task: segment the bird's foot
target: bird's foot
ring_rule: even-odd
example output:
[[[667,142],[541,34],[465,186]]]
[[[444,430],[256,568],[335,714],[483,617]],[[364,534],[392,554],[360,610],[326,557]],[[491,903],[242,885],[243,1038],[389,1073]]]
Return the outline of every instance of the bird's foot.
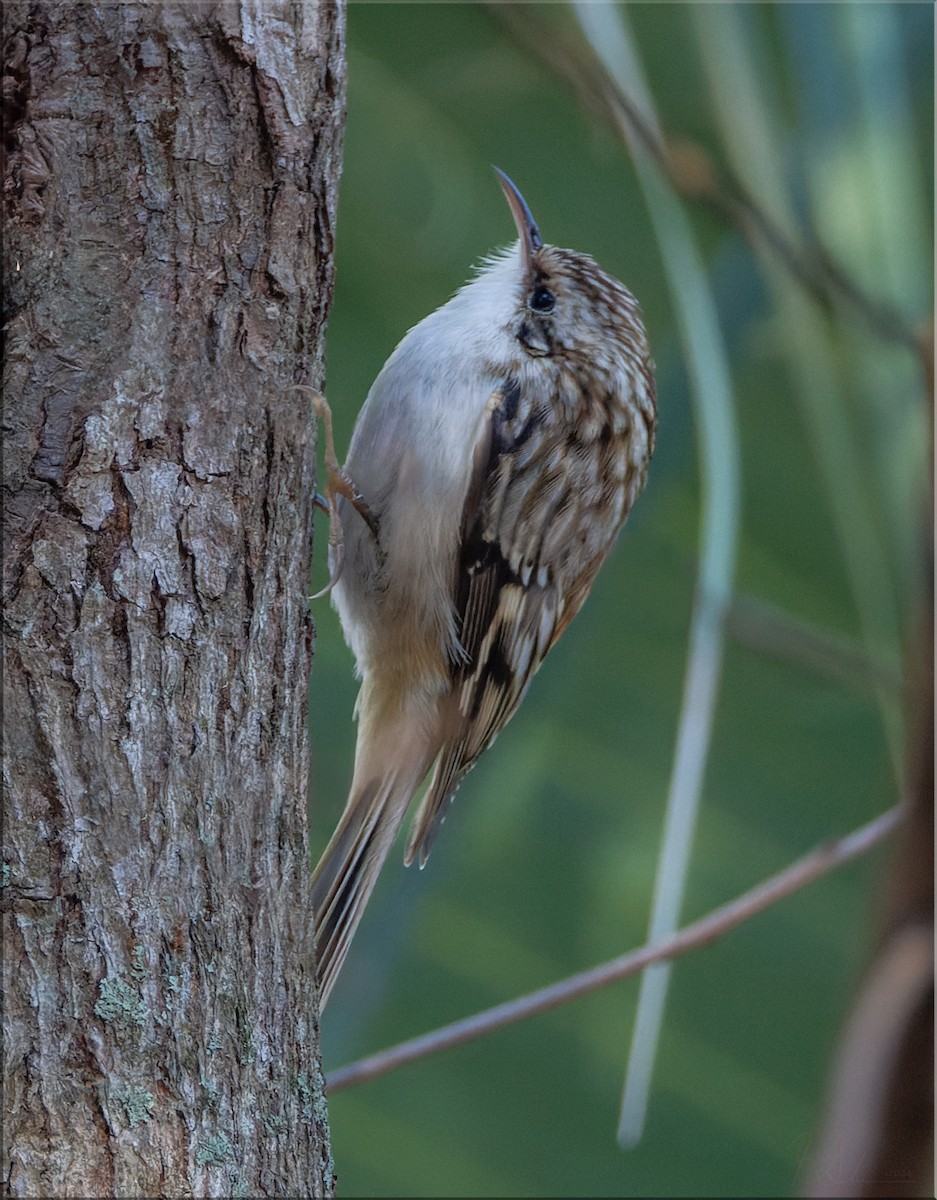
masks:
[[[344,567],[345,555],[343,529],[337,506],[337,496],[344,496],[367,524],[373,536],[378,538],[378,521],[351,478],[338,461],[335,451],[331,411],[327,401],[322,395],[306,385],[294,385],[296,389],[304,392],[310,396],[315,416],[322,420],[325,438],[324,459],[326,474],[325,495],[316,494],[315,504],[329,514],[329,545],[331,553],[332,569],[329,582],[309,599],[317,599],[329,593],[339,581]]]

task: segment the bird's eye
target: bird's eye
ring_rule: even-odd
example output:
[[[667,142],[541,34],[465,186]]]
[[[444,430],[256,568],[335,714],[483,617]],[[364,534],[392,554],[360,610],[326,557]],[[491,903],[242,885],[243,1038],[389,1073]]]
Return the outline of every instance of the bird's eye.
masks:
[[[546,314],[551,312],[555,309],[556,298],[553,292],[546,287],[540,286],[535,289],[531,294],[528,300],[528,307],[537,312]]]

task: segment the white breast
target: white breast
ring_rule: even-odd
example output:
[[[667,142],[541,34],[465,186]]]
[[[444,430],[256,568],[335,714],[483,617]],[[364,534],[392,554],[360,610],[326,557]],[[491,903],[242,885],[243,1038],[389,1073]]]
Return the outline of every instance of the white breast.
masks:
[[[346,566],[333,594],[346,637],[363,675],[383,664],[419,657],[443,687],[446,662],[458,653],[451,597],[454,583],[461,522],[476,444],[483,430],[486,405],[517,359],[519,345],[508,329],[517,309],[521,270],[518,247],[492,262],[453,298],[410,330],[390,357],[372,387],[357,421],[345,467],[380,521],[380,548],[359,516],[345,504],[342,509],[346,546]],[[389,636],[401,644],[388,645]]]

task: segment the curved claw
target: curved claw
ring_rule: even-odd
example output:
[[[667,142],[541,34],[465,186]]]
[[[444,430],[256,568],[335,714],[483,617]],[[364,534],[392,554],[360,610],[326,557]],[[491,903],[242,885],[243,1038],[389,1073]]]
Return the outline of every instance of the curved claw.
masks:
[[[332,415],[328,403],[322,395],[307,385],[297,384],[292,386],[292,390],[302,391],[311,397],[314,415],[323,421],[325,439],[324,456],[327,478],[324,497],[317,493],[314,498],[314,504],[328,513],[330,522],[329,543],[336,566],[327,585],[312,596],[311,600],[317,599],[329,593],[339,581],[344,567],[345,553],[342,529],[337,507],[337,496],[344,496],[367,524],[373,537],[378,541],[379,527],[377,519],[352,480],[338,461],[335,451],[332,424]]]
[[[344,568],[345,558],[345,552],[344,543],[343,541],[335,547],[335,558],[336,566],[327,584],[321,589],[315,593],[309,596],[309,600],[313,601],[323,597],[330,593],[340,579]]]
[[[340,580],[345,565],[345,546],[342,525],[337,506],[334,489],[328,488],[327,493],[328,498],[326,507],[329,514],[329,534],[328,543],[330,551],[330,557],[335,565],[328,583],[316,593],[309,597],[310,600],[316,600],[328,594]]]

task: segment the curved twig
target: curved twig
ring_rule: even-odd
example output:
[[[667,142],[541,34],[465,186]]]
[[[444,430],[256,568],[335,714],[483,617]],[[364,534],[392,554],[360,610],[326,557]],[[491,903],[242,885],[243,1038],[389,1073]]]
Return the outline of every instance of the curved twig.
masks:
[[[475,1040],[505,1026],[551,1010],[598,989],[634,975],[653,963],[672,959],[711,942],[782,899],[872,849],[894,831],[906,813],[903,805],[896,806],[849,834],[823,843],[778,873],[657,944],[647,945],[586,971],[371,1055],[328,1073],[327,1090],[330,1095],[359,1083],[369,1081],[428,1055]]]

